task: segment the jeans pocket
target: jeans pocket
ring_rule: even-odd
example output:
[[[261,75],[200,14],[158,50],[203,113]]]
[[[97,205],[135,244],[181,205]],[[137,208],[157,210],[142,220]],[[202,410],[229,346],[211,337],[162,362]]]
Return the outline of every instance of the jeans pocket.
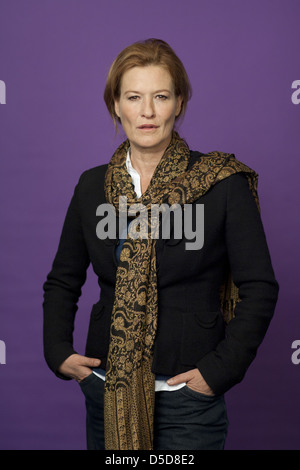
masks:
[[[91,372],[90,374],[80,381],[78,382],[80,386],[83,385],[84,385],[90,381],[90,380],[94,378],[91,376],[96,375],[92,373],[94,372]]]
[[[104,382],[101,378],[97,376],[92,372],[91,374],[90,374],[80,382],[79,383],[80,387],[82,391],[85,396],[86,400],[88,400],[99,403],[102,403],[104,398]]]
[[[182,393],[188,396],[199,400],[203,400],[208,402],[212,402],[217,400],[221,398],[221,396],[215,395],[209,395],[196,391],[192,389],[187,385],[186,385],[181,389],[182,391]]]

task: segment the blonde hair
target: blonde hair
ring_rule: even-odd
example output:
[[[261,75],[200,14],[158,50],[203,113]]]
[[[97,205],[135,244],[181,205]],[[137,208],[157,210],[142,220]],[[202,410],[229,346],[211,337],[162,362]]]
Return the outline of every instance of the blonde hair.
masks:
[[[144,67],[151,65],[159,65],[167,69],[171,76],[173,81],[175,96],[181,96],[182,100],[181,110],[176,119],[184,116],[188,102],[191,97],[192,93],[191,85],[185,69],[181,61],[170,46],[163,40],[151,38],[144,41],[136,42],[129,46],[119,53],[110,68],[107,78],[104,94],[104,100],[116,127],[120,120],[115,111],[115,101],[119,99],[121,82],[124,73],[130,69],[137,66]]]

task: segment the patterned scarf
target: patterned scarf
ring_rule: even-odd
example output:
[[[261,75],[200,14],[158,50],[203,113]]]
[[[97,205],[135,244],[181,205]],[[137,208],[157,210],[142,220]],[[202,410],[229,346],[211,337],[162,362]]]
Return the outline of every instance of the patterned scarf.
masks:
[[[105,446],[107,450],[153,450],[153,425],[155,390],[155,377],[151,370],[153,349],[157,325],[158,309],[155,239],[151,234],[153,227],[153,219],[146,218],[146,226],[139,225],[140,237],[131,237],[129,232],[122,249],[116,278],[115,297],[111,321],[110,342],[106,369],[104,413],[105,421]],[[174,131],[171,141],[157,167],[145,193],[138,200],[131,179],[126,167],[126,158],[130,143],[126,139],[115,152],[108,166],[105,182],[106,201],[115,207],[118,215],[125,209],[121,207],[120,196],[127,196],[127,209],[134,204],[140,203],[147,208],[149,215],[151,204],[189,204],[203,195],[217,182],[237,172],[242,172],[246,174],[251,189],[257,201],[257,174],[245,165],[235,159],[234,155],[217,152],[212,152],[203,156],[188,170],[190,151],[185,141]],[[233,314],[235,305],[238,300],[238,291],[229,277],[227,284],[223,286],[221,293],[221,302],[225,320],[229,321]]]

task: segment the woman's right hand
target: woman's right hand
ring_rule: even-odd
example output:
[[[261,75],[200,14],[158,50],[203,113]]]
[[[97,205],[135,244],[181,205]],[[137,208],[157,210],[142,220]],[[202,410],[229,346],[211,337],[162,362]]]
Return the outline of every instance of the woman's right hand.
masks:
[[[99,367],[101,362],[99,359],[91,358],[77,354],[72,354],[62,363],[58,369],[59,372],[64,375],[70,377],[78,382],[80,382],[85,378],[92,373],[92,367]]]

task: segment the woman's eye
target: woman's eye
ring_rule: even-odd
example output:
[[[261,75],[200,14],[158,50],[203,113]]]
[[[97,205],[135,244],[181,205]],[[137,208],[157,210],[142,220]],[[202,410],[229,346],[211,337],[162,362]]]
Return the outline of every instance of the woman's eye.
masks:
[[[168,98],[168,96],[166,95],[158,94],[160,95],[156,95],[155,98],[159,100],[167,100]],[[128,97],[128,100],[132,101],[136,101],[140,99],[140,96],[138,95],[133,95]]]

